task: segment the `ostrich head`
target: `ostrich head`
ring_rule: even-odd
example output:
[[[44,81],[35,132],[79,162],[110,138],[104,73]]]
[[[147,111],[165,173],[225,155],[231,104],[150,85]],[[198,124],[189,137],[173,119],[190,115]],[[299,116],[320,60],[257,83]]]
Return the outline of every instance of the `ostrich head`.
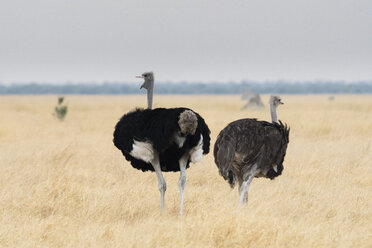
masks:
[[[270,99],[270,105],[272,105],[276,107],[282,104],[283,104],[285,103],[281,102],[281,98],[278,96],[271,96]]]
[[[144,83],[140,86],[140,89],[144,88],[148,90],[152,88],[153,88],[154,81],[154,77],[153,72],[146,72],[144,73],[140,76],[135,76],[138,78],[142,78],[144,79]]]
[[[153,72],[146,72],[141,75],[142,76],[137,76],[137,78],[143,78],[144,80],[143,84],[140,87],[140,89],[144,88],[147,90],[148,104],[148,108],[152,110],[153,87],[154,89],[154,76]]]
[[[281,102],[281,98],[278,96],[271,96],[270,99],[269,104],[270,102],[270,109],[272,121],[274,123],[278,123],[277,107],[282,104],[284,104],[285,103]]]
[[[193,111],[189,110],[184,110],[179,116],[178,124],[180,128],[181,133],[183,136],[188,135],[194,135],[196,131],[198,124],[198,120],[196,115]]]

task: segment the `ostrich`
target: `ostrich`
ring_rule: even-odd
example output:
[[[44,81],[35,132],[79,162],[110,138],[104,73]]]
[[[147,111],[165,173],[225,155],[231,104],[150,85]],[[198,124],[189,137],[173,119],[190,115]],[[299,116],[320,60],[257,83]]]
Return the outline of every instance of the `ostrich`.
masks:
[[[204,154],[209,153],[210,139],[210,131],[203,118],[197,113],[187,108],[160,108],[152,109],[152,101],[154,81],[154,76],[152,72],[147,72],[138,77],[144,79],[144,83],[139,87],[147,89],[148,109],[136,109],[126,114],[120,119],[115,128],[113,141],[115,146],[121,151],[127,161],[129,161],[134,168],[144,171],[155,171],[158,181],[158,186],[160,193],[160,207],[164,210],[164,197],[166,189],[166,183],[161,172],[166,172],[171,171],[175,172],[180,171],[180,177],[178,183],[180,194],[180,215],[182,215],[183,209],[183,198],[186,181],[186,170],[191,162],[195,163],[200,161]]]
[[[270,101],[270,108],[272,123],[264,121],[259,121],[255,119],[241,119],[230,123],[219,133],[217,140],[214,146],[214,158],[220,174],[230,185],[233,189],[237,181],[239,185],[239,193],[240,195],[239,206],[248,203],[248,189],[251,182],[254,177],[264,177],[273,179],[281,174],[283,169],[283,163],[289,139],[289,128],[280,121],[278,121],[277,112],[277,107],[282,103],[280,98],[276,96],[271,96]]]
[[[263,109],[264,107],[263,103],[262,103],[260,95],[257,93],[252,92],[252,91],[249,90],[244,93],[243,94],[241,98],[247,100],[247,102],[245,106],[241,109],[255,108],[253,109]]]

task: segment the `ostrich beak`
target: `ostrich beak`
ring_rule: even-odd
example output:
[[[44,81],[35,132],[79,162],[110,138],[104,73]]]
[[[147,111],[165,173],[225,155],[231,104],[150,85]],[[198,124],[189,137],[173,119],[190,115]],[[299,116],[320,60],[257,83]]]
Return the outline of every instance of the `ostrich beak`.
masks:
[[[144,77],[142,76],[136,76],[136,78],[140,78],[144,79]],[[144,82],[140,87],[141,90],[144,86]]]
[[[279,104],[285,104],[280,100],[279,100]]]

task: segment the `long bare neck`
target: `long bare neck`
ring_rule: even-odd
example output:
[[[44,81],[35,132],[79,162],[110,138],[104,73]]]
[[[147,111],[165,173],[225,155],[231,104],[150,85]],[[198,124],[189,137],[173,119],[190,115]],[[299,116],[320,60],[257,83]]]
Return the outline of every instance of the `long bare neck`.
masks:
[[[278,123],[277,107],[271,102],[270,104],[270,108],[271,118],[273,123]]]
[[[147,95],[148,109],[152,109],[153,95],[153,82],[147,91]]]

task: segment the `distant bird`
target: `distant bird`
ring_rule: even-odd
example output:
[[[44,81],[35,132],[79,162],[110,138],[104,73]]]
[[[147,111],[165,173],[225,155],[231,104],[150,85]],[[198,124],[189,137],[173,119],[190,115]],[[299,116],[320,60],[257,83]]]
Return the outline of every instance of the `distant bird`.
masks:
[[[243,93],[241,97],[242,99],[248,101],[242,109],[246,109],[250,108],[260,110],[258,109],[263,109],[264,107],[263,103],[262,103],[260,95],[257,93],[252,92],[254,91],[248,90],[247,91]]]
[[[114,133],[114,144],[131,164],[134,168],[144,171],[155,171],[158,179],[158,187],[161,194],[161,209],[164,209],[164,197],[166,189],[166,183],[162,175],[162,171],[166,172],[171,171],[175,172],[180,170],[180,177],[178,184],[180,191],[180,216],[183,212],[183,197],[186,180],[186,170],[191,162],[195,163],[200,161],[204,154],[209,153],[210,139],[210,131],[204,120],[199,114],[188,108],[160,108],[152,109],[152,104],[154,81],[154,76],[152,72],[147,72],[138,77],[144,79],[144,83],[139,87],[147,89],[148,109],[137,109],[124,115],[116,125]]]
[[[239,192],[240,196],[239,205],[241,205],[248,202],[248,189],[251,182],[254,177],[264,177],[272,179],[282,174],[283,168],[283,163],[289,141],[289,128],[280,121],[278,123],[277,112],[277,106],[283,104],[278,96],[271,96],[270,101],[270,107],[272,123],[264,121],[259,121],[255,119],[243,119],[237,120],[227,125],[219,134],[216,142],[214,146],[214,158],[220,174],[230,185],[233,189],[237,181],[239,185]]]

